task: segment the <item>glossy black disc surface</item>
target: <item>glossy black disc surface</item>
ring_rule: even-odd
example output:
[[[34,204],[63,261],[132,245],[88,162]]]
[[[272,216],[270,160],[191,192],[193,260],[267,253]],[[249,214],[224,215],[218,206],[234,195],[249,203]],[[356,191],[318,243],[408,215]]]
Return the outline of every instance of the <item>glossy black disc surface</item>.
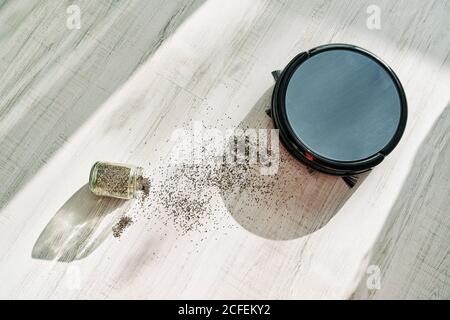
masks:
[[[286,87],[284,104],[286,119],[294,134],[310,151],[324,158],[340,162],[351,162],[366,159],[381,151],[391,142],[397,131],[401,120],[402,102],[398,87],[393,78],[386,68],[374,58],[358,51],[341,48],[323,51],[309,57],[299,65],[291,75]]]

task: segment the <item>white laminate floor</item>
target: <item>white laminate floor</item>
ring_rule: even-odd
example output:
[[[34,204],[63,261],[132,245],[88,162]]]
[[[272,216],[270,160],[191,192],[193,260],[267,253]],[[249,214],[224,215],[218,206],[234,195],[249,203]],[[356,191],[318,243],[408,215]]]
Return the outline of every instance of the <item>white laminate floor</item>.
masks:
[[[356,298],[450,298],[449,134],[450,130],[450,0],[367,1],[179,0],[78,1],[81,17],[80,29],[68,29],[68,2],[52,0],[0,1],[0,298],[92,298],[104,299],[123,298]],[[383,58],[395,71],[405,87],[409,109],[408,124],[403,138],[393,153],[350,191],[340,179],[304,169],[281,148],[282,161],[278,175],[264,180],[270,191],[215,193],[208,204],[215,208],[202,216],[203,231],[181,234],[164,210],[140,215],[134,203],[96,198],[86,188],[90,166],[97,160],[133,163],[145,167],[155,181],[171,184],[164,174],[170,171],[169,156],[174,146],[170,138],[177,129],[199,123],[210,128],[270,128],[270,120],[265,114],[273,85],[271,71],[284,67],[297,53],[325,43],[351,43],[366,48]],[[119,217],[133,211],[137,220],[116,240],[110,230]],[[380,30],[366,27],[373,5],[380,9]],[[366,285],[375,277],[377,286]]]

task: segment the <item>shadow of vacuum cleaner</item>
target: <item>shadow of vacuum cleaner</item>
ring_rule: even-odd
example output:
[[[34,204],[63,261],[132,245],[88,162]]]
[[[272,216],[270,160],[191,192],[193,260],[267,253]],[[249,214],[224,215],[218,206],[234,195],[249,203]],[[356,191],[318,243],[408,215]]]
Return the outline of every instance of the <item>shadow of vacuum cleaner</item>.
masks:
[[[398,143],[405,128],[407,116],[406,98],[400,82],[391,69],[377,57],[363,49],[348,45],[324,45],[298,55],[283,70],[272,72],[277,84],[264,94],[239,126],[240,131],[252,128],[279,129],[279,137],[285,148],[279,148],[279,165],[276,175],[262,175],[257,169],[240,170],[235,165],[232,175],[243,181],[251,181],[251,187],[237,183],[221,193],[223,201],[232,216],[242,227],[261,237],[277,240],[295,239],[315,232],[328,223],[354,192],[357,179],[363,180],[372,168],[382,162]],[[266,111],[270,118],[264,114],[264,109],[271,105]]]

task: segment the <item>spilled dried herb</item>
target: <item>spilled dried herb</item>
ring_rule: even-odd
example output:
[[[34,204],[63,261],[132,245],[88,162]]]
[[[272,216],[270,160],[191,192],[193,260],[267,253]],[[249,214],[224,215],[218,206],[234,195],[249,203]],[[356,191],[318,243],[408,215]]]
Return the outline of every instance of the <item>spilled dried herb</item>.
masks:
[[[133,219],[131,217],[127,216],[124,216],[120,218],[120,220],[112,227],[113,236],[117,238],[121,236],[125,229],[133,223]]]

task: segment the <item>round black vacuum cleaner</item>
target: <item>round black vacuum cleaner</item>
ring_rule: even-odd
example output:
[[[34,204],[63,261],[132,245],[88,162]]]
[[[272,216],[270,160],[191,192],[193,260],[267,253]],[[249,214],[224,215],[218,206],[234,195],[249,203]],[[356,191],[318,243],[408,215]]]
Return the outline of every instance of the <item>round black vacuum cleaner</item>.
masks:
[[[405,129],[407,118],[407,103],[405,93],[399,80],[390,67],[375,55],[364,49],[355,46],[343,44],[331,44],[318,47],[299,54],[281,71],[276,71],[272,73],[276,81],[272,97],[272,105],[268,113],[272,118],[275,128],[279,129],[280,139],[290,153],[311,168],[325,173],[342,176],[347,184],[352,188],[356,182],[356,175],[367,171],[380,163],[397,145]]]

